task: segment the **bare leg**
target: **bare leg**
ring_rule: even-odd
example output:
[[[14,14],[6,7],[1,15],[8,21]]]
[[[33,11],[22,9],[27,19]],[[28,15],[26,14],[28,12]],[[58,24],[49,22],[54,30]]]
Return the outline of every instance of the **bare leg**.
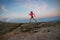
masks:
[[[33,17],[33,19],[37,24],[37,22]]]
[[[30,22],[31,24],[31,19],[33,18],[30,18]]]

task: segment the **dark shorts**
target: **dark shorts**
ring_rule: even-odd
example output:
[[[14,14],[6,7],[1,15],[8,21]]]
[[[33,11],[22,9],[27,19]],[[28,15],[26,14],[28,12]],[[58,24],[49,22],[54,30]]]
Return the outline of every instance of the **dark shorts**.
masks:
[[[33,18],[33,16],[30,17]]]

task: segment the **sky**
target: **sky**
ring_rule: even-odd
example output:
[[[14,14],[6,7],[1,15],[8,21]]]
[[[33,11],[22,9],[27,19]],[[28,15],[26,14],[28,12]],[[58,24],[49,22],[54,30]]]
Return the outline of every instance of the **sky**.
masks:
[[[19,18],[24,19],[28,19],[29,17],[29,15],[30,11],[34,11],[32,12],[37,16],[35,17],[39,19],[42,18],[48,18],[59,17],[60,15],[60,10],[59,12],[60,8],[60,7],[59,3],[60,5],[60,0],[0,0],[0,20],[6,18],[4,19],[9,19],[6,21],[11,21],[12,19],[16,20],[14,19],[21,19]]]

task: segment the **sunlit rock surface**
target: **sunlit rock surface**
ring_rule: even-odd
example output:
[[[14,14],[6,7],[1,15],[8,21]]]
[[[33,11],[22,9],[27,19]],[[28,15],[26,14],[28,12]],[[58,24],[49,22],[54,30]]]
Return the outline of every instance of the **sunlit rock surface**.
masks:
[[[45,23],[47,22],[42,22],[40,23],[16,23],[18,24],[14,23],[0,23],[0,40],[60,40],[60,23],[57,22],[53,23],[54,22],[50,23],[52,22]]]

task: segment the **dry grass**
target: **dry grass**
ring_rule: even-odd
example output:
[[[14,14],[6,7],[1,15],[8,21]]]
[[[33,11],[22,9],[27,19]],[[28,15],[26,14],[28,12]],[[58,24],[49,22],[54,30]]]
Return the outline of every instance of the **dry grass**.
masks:
[[[54,23],[48,22],[34,23],[12,23],[0,22],[0,40],[56,40],[60,40],[60,35],[59,37],[60,34],[60,30],[59,32],[60,28],[60,23],[55,23],[57,22]],[[18,39],[16,39],[16,38],[17,38]]]

